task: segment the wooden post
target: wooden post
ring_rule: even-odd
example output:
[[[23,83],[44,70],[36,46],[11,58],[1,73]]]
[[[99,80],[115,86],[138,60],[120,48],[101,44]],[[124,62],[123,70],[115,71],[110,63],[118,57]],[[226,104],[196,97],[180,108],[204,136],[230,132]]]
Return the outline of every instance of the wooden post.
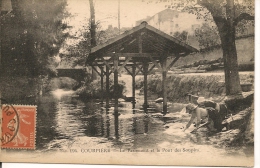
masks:
[[[147,97],[148,95],[147,92],[148,94],[147,90],[148,92],[147,87],[147,78],[148,72],[147,74],[148,70],[148,65],[145,61],[143,64],[143,68],[144,80],[144,103],[143,108],[144,106],[144,110],[146,113],[148,106],[148,100]]]
[[[167,112],[167,84],[166,80],[167,70],[166,64],[167,62],[167,58],[163,58],[162,63],[161,61],[162,69],[162,85],[163,101],[163,114],[166,114]]]
[[[119,131],[118,133],[119,129],[119,128],[118,124],[119,126],[118,118],[118,112],[117,114],[115,110],[115,118],[114,116],[115,122],[114,120],[115,128],[115,136],[117,140],[119,137]]]
[[[116,55],[114,58],[114,92],[115,106],[114,104],[115,115],[118,115],[118,93],[119,95],[118,90],[118,58]]]
[[[110,67],[106,66],[106,108],[109,108],[109,91],[110,93],[109,88],[109,75],[110,77],[109,72],[109,68]]]
[[[103,79],[104,75],[104,71],[103,66],[100,67],[101,71],[101,103],[103,104],[104,97],[103,95],[104,89],[104,85],[103,87],[104,83]]]
[[[135,69],[136,69],[135,65],[132,65],[132,97],[135,98]]]
[[[133,103],[133,107],[135,103],[135,72],[136,68],[135,65],[132,65],[132,91]]]

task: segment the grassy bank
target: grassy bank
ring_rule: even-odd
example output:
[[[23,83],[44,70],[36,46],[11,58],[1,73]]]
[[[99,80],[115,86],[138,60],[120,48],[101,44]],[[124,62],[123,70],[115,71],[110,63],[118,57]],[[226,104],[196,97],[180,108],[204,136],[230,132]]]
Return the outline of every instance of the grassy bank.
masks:
[[[114,93],[114,82],[110,77],[109,84],[109,93],[107,94],[105,90],[106,83],[104,81],[104,88],[103,93],[101,87],[101,82],[100,78],[97,79],[91,82],[87,82],[85,83],[80,87],[76,90],[76,94],[79,95],[80,98],[96,98],[107,97],[107,96],[111,98],[113,97]],[[122,97],[125,89],[125,82],[120,80],[119,81],[119,85],[116,94],[119,96],[117,97]]]
[[[48,77],[42,78],[38,78],[18,77],[1,77],[0,82],[1,94],[1,98],[6,100],[8,103],[17,104],[37,104],[37,103],[39,96],[47,94],[51,91],[58,89],[71,90],[77,87],[78,85],[77,81],[67,77],[47,78]]]
[[[37,95],[39,95],[40,91],[40,82],[38,78],[17,77],[16,77],[1,77],[0,81],[0,85],[1,91],[0,89],[1,94],[1,98],[7,101],[7,103],[16,104],[35,104]]]
[[[225,91],[224,74],[196,74],[192,75],[186,74],[185,75],[179,74],[171,74],[173,75],[168,75],[167,80],[167,96],[170,101],[178,102],[183,103],[187,103],[187,100],[185,94],[188,93],[205,97],[205,98],[216,97],[214,98],[221,97],[225,97]],[[148,75],[148,91],[152,94],[158,95],[158,97],[162,97],[162,88],[161,75]],[[240,74],[241,84],[246,83],[254,83],[254,73],[248,73],[246,74]],[[139,89],[143,87],[143,77],[136,81],[136,84]]]

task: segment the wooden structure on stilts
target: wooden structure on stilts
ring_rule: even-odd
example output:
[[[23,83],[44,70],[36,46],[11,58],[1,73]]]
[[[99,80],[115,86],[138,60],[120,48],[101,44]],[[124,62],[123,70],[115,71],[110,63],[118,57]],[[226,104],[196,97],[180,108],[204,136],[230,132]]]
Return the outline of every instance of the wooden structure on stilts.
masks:
[[[135,98],[135,77],[138,73],[142,73],[144,76],[144,102],[143,106],[146,110],[148,106],[147,93],[147,75],[156,67],[162,74],[162,82],[163,104],[163,113],[167,113],[167,85],[166,78],[167,72],[180,57],[184,57],[193,52],[197,51],[196,49],[157,29],[149,25],[145,21],[138,26],[101,45],[92,48],[90,53],[87,59],[86,64],[92,67],[101,77],[101,86],[103,89],[103,77],[106,76],[106,102],[108,107],[109,89],[109,77],[111,73],[114,73],[114,83],[115,113],[118,108],[117,102],[118,100],[118,73],[124,68],[132,77],[132,97]],[[168,62],[168,58],[173,58],[171,62]]]

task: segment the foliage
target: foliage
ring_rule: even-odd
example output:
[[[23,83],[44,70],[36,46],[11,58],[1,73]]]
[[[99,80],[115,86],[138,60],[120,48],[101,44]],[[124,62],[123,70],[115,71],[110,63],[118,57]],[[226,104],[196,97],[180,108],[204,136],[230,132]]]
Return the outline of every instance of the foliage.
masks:
[[[117,36],[119,31],[120,30],[116,27],[112,27],[112,25],[109,25],[111,26],[107,26],[109,27],[105,30],[98,31],[97,39],[97,43],[100,44],[107,42],[107,40],[111,39]]]
[[[71,90],[75,89],[79,85],[77,81],[71,78],[67,77],[55,77],[57,78],[53,78],[49,80],[48,80],[44,86],[44,93],[48,93],[48,92],[58,89]]]
[[[215,46],[219,44],[220,44],[220,39],[218,34],[217,27],[215,26],[211,26],[207,23],[203,23],[203,25],[199,28],[195,30],[195,36],[197,37],[199,44],[199,45],[201,49],[208,48]]]
[[[235,42],[236,31],[236,27],[241,21],[250,20],[248,21],[254,20],[254,16],[252,16],[254,12],[254,1],[250,0],[197,0],[171,0],[163,1],[165,0],[160,0],[155,2],[168,3],[166,7],[189,12],[197,15],[197,19],[203,19],[207,21],[215,23],[217,27],[221,42],[221,46],[223,51],[225,77],[226,95],[239,94],[241,93],[240,81],[238,71],[238,67],[236,47]],[[147,1],[150,2],[154,2],[151,0]]]
[[[175,32],[173,36],[181,41],[186,42],[186,41],[188,37],[188,32],[186,31],[181,32],[181,33],[177,31],[178,32]]]
[[[12,0],[12,12],[1,16],[1,40],[2,64],[1,69],[5,75],[10,75],[29,76],[36,77],[40,75],[50,74],[53,68],[54,57],[59,51],[60,47],[66,36],[63,32],[67,25],[61,22],[65,15],[66,0],[55,0],[51,1],[47,0]]]
[[[68,67],[73,68],[77,66],[85,66],[86,59],[89,53],[90,49],[90,39],[89,26],[87,25],[88,26],[83,26],[75,33],[77,34],[70,34],[69,36],[63,44],[62,49],[59,56],[60,56],[61,60],[60,66],[64,67]]]
[[[225,95],[224,76],[219,74],[215,75],[214,74],[202,75],[190,75],[186,74],[188,75],[168,75],[166,81],[167,79],[167,96],[170,101],[172,101],[182,103],[187,103],[187,100],[185,96],[186,93],[193,93],[191,94],[202,96],[206,98],[214,97],[216,99],[225,97]],[[148,91],[160,97],[162,96],[162,88],[161,75],[149,75],[148,78]],[[250,74],[244,74],[240,75],[241,84],[242,83],[254,83],[254,77],[253,73],[248,73]],[[140,78],[140,79],[136,81],[137,88],[142,88],[143,86],[143,78]]]
[[[109,93],[107,96],[105,92],[105,87],[102,93],[100,82],[101,84],[101,82],[100,78],[99,78],[95,80],[90,82],[89,80],[85,81],[84,85],[79,88],[76,90],[76,94],[77,94],[82,98],[101,98],[103,94],[103,97],[107,97],[106,96],[110,97],[110,98],[114,96],[114,82],[112,78],[109,79]],[[119,88],[117,92],[119,94],[118,97],[122,97],[125,89],[125,82],[120,80],[119,81],[118,86]],[[104,83],[104,88],[105,86],[105,81]]]

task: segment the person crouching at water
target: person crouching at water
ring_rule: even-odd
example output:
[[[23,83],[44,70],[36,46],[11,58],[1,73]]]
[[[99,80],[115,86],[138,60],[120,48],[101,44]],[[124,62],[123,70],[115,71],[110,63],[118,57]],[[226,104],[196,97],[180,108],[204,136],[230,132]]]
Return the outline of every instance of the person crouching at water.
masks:
[[[189,128],[194,121],[196,117],[196,129],[198,129],[201,123],[206,123],[206,128],[207,126],[208,130],[214,132],[219,131],[218,126],[219,123],[218,122],[214,122],[216,110],[212,109],[208,109],[202,108],[197,105],[189,103],[186,107],[186,112],[192,115],[184,130],[182,131],[184,131]]]

